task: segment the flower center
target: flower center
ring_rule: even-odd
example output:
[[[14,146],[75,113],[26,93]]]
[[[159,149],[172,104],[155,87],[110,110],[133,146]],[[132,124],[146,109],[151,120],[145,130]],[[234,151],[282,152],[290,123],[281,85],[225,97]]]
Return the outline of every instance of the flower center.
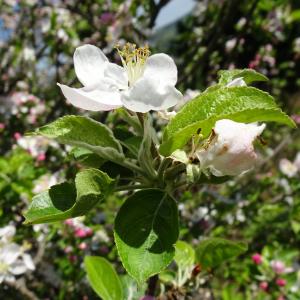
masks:
[[[143,75],[146,61],[150,54],[150,51],[148,46],[143,47],[137,49],[135,44],[127,43],[121,48],[117,45],[116,48],[120,56],[123,66],[126,71],[128,76],[129,86],[131,86]]]

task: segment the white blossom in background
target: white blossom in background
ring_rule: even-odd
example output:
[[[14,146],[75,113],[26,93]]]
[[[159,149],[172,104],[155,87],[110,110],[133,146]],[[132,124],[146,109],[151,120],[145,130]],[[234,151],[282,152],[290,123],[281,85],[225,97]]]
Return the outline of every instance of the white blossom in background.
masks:
[[[112,110],[124,106],[128,109],[137,112],[147,112],[151,110],[164,110],[176,105],[182,97],[181,93],[174,87],[177,81],[177,68],[172,58],[167,55],[162,53],[151,55],[148,47],[138,48],[132,44],[126,44],[122,49],[118,49],[121,59],[123,67],[113,63],[110,63],[104,53],[98,48],[92,45],[85,45],[77,48],[74,54],[74,61],[75,71],[78,78],[84,86],[82,89],[71,88],[65,85],[58,84],[66,98],[75,106],[87,110],[95,111]]]
[[[15,276],[23,274],[30,270],[34,270],[35,268],[33,261],[31,257],[28,253],[24,253],[29,249],[25,246],[27,245],[21,246],[11,241],[16,231],[15,227],[11,225],[5,226],[7,227],[0,228],[0,284],[3,282],[11,282],[15,281]]]
[[[295,157],[294,161],[291,161],[286,158],[281,159],[279,162],[279,170],[285,175],[290,178],[295,177],[300,170],[300,152],[298,152]]]
[[[57,148],[59,147],[57,143],[55,142],[40,136],[31,136],[33,137],[27,136],[22,136],[18,138],[17,139],[17,143],[20,147],[29,152],[32,156],[33,157],[38,159],[39,160],[44,160],[45,158],[45,154],[49,147]]]
[[[52,174],[54,175],[46,174],[45,174],[40,177],[36,180],[35,179],[33,193],[37,194],[42,192],[48,189],[52,186],[57,184],[58,183],[59,175],[56,173]]]
[[[290,178],[295,177],[298,171],[298,170],[297,166],[289,160],[285,158],[284,158],[279,161],[279,168],[281,172],[285,175]]]
[[[22,55],[24,60],[28,62],[36,61],[35,60],[36,58],[34,49],[31,47],[25,47],[23,50]]]
[[[257,160],[257,155],[255,152],[253,144],[254,140],[262,133],[265,127],[265,123],[259,126],[256,124],[247,124],[235,122],[231,120],[224,119],[216,122],[213,133],[214,135],[209,142],[208,146],[201,149],[196,153],[202,169],[208,168],[214,176],[223,176],[227,175],[234,176],[241,174],[253,168]]]

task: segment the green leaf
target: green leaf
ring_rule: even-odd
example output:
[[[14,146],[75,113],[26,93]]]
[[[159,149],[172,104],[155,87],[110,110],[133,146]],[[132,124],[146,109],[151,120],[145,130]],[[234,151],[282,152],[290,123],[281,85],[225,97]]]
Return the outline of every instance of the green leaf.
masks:
[[[83,165],[89,167],[100,168],[106,160],[105,160],[98,155],[94,153],[87,149],[83,148],[76,147],[71,150],[70,155],[73,156],[74,159],[79,162]]]
[[[177,241],[176,245],[175,246],[175,255],[174,259],[176,263],[180,268],[184,269],[188,267],[193,266],[195,262],[195,250],[187,243],[183,241]]]
[[[88,278],[88,280],[94,291],[104,300],[123,300],[123,290],[121,282],[118,276],[113,267],[106,259],[102,257],[90,256],[86,256],[84,259],[84,263]]]
[[[219,78],[219,84],[223,85],[227,85],[229,83],[233,80],[240,77],[244,80],[247,85],[253,82],[258,81],[268,81],[268,78],[264,75],[252,69],[236,69],[232,70],[222,70],[218,72]]]
[[[120,143],[115,138],[111,130],[105,125],[87,117],[70,115],[60,118],[55,121],[36,130],[35,134],[44,136],[48,138],[55,139],[60,143],[70,145],[87,149],[97,154],[101,157],[105,159],[118,161],[124,159],[124,157]]]
[[[119,212],[115,221],[115,240],[117,248],[123,264],[128,273],[137,280],[139,284],[143,283],[149,277],[162,271],[172,260],[174,256],[174,245],[178,237],[178,212],[176,203],[170,196],[163,191],[158,189],[145,189],[137,192],[126,200]]]
[[[237,256],[247,251],[247,245],[242,242],[236,242],[220,238],[209,238],[200,242],[200,243],[196,250],[196,258],[202,267],[206,269],[215,267],[219,265],[225,261],[229,259]]]
[[[29,206],[28,211],[24,214],[25,218],[25,224],[34,224],[52,222],[63,220],[68,218],[72,218],[86,214],[91,209],[99,202],[102,201],[110,190],[113,180],[106,174],[96,169],[86,169],[76,175],[75,181],[75,185],[70,183],[66,182],[53,186],[48,190],[35,196]]]
[[[263,121],[273,121],[295,127],[295,123],[284,113],[278,108],[273,98],[269,94],[252,87],[223,87],[205,92],[189,102],[178,112],[176,116],[171,119],[164,131],[163,142],[160,148],[160,153],[165,156],[168,156],[178,149],[182,148],[199,129],[201,129],[201,133],[206,138],[217,120],[224,119],[230,119],[237,122],[249,123]]]

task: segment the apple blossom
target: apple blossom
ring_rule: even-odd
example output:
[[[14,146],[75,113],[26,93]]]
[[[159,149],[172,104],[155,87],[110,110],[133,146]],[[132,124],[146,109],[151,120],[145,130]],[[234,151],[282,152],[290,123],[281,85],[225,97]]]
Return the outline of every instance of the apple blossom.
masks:
[[[256,264],[258,265],[262,263],[263,259],[261,255],[259,253],[255,253],[257,254],[252,255],[252,261]]]
[[[253,143],[256,137],[260,135],[265,127],[265,123],[259,126],[256,124],[247,124],[235,122],[231,120],[224,119],[216,122],[213,132],[213,134],[207,146],[196,152],[202,169],[208,168],[214,176],[223,176],[228,175],[233,176],[241,174],[252,169],[257,159],[257,154],[255,153]]]
[[[272,260],[270,264],[273,270],[276,274],[280,274],[285,273],[285,265],[282,261],[276,260],[273,261]]]
[[[16,231],[14,226],[9,225],[0,229],[0,235],[1,239],[0,244],[0,284],[4,281],[11,282],[15,280],[15,275],[19,275],[23,274],[29,270],[34,270],[35,268],[34,264],[30,255],[25,252],[27,248],[25,245],[24,247],[12,242],[11,241]]]
[[[151,110],[162,110],[167,109],[175,105],[182,97],[181,93],[175,88],[177,77],[177,68],[172,58],[167,55],[162,53],[151,55],[148,47],[138,48],[133,44],[127,43],[123,48],[118,50],[123,66],[123,67],[113,63],[110,63],[104,53],[98,47],[91,45],[85,45],[77,48],[74,54],[74,61],[75,71],[78,78],[84,86],[83,88],[72,88],[62,84],[58,84],[66,98],[75,106],[86,110],[97,111],[105,111],[115,109],[124,106],[128,109],[137,112],[147,112]]]
[[[282,173],[288,177],[291,178],[295,176],[297,174],[298,170],[297,166],[294,164],[289,160],[285,158],[284,158],[279,161],[279,168]]]
[[[276,284],[281,287],[284,287],[286,284],[286,280],[282,278],[278,278],[277,280],[276,278]]]
[[[259,285],[259,286],[262,290],[267,291],[268,287],[268,282],[264,281],[262,281]]]

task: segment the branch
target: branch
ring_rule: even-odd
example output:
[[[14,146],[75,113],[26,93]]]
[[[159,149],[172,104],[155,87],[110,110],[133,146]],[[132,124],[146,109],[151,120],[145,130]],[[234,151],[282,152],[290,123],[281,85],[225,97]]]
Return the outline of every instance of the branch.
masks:
[[[154,0],[152,0],[150,6],[151,4],[152,12],[151,10],[151,15],[149,23],[149,28],[152,29],[155,25],[156,20],[160,11],[164,6],[170,2],[170,0],[160,0],[158,4],[157,3],[156,5]]]
[[[21,293],[24,296],[28,299],[33,300],[39,300],[39,298],[31,291],[27,288],[24,278],[21,278],[13,282],[5,282],[7,285],[15,289]]]

